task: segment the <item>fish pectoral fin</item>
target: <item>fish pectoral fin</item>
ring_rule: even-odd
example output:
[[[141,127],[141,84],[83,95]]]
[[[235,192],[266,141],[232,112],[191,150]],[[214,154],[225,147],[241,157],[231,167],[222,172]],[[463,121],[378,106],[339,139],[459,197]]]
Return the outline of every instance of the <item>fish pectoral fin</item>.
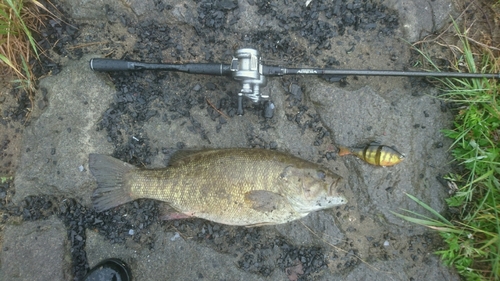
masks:
[[[245,193],[245,201],[251,204],[251,208],[257,211],[264,212],[270,212],[277,209],[279,206],[285,199],[284,197],[276,193],[268,191],[262,190],[256,190]]]

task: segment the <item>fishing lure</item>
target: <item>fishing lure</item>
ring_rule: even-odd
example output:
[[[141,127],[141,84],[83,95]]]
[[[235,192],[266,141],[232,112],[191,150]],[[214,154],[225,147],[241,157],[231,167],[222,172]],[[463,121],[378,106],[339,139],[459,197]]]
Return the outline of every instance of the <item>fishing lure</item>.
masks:
[[[397,151],[393,148],[388,146],[377,144],[370,144],[362,148],[357,148],[339,147],[339,156],[343,156],[352,154],[370,164],[380,166],[392,166],[401,162],[405,157],[405,155]]]

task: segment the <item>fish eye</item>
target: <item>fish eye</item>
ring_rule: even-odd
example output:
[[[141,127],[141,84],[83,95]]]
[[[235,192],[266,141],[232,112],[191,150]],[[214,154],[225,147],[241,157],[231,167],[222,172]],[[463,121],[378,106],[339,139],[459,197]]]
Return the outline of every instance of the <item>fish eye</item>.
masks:
[[[323,171],[319,170],[317,171],[317,175],[320,179],[324,180],[326,176],[326,173]]]

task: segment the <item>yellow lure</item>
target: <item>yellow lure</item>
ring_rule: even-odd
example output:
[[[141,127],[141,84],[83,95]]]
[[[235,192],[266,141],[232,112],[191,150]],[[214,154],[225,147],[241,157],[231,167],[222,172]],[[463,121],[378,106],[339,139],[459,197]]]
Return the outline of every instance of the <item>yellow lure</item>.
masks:
[[[405,155],[388,146],[375,144],[370,144],[363,148],[354,148],[340,147],[339,154],[341,156],[352,154],[370,164],[380,166],[392,166],[399,163],[405,159]]]

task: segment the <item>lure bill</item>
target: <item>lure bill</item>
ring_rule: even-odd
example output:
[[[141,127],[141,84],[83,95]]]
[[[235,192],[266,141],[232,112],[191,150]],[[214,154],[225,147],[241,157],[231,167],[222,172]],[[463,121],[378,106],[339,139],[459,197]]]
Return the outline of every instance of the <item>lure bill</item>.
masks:
[[[376,144],[371,144],[361,148],[356,148],[340,147],[339,152],[339,156],[354,155],[368,163],[373,165],[382,166],[392,166],[399,163],[405,159],[405,155],[399,152],[393,148],[388,146]]]

